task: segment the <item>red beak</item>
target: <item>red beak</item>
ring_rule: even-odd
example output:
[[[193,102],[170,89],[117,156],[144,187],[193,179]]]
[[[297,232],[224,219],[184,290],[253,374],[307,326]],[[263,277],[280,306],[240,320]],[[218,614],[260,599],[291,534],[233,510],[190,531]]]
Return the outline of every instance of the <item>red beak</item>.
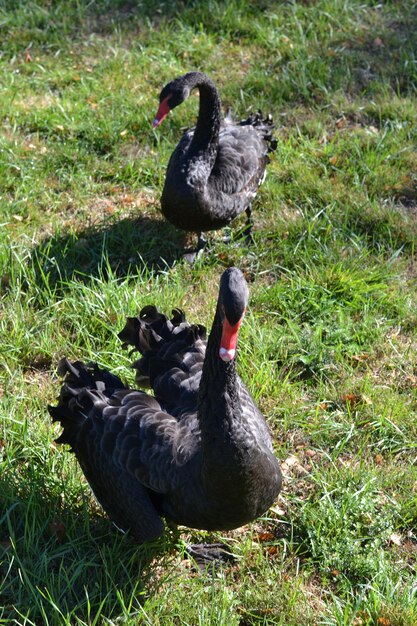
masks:
[[[242,318],[238,321],[236,325],[232,326],[225,317],[224,320],[219,352],[219,356],[223,361],[228,362],[234,359],[236,354],[236,350],[238,333],[240,327],[243,319],[243,315]]]
[[[169,97],[167,97],[161,102],[159,106],[158,111],[152,123],[152,127],[156,127],[163,121],[170,111],[170,106],[169,108],[168,101]]]

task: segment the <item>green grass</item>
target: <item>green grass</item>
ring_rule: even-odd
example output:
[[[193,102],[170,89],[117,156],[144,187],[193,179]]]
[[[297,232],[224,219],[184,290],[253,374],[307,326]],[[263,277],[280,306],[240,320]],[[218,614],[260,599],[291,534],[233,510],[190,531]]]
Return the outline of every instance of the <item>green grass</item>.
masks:
[[[2,129],[0,148],[0,624],[33,625],[264,625],[411,626],[416,624],[417,505],[415,456],[417,436],[417,301],[415,249],[417,230],[417,64],[417,15],[415,3],[327,0],[312,2],[150,2],[4,1],[0,1],[0,109]],[[220,273],[230,263],[243,269],[251,285],[250,307],[241,330],[239,371],[268,419],[285,476],[284,490],[273,508],[253,525],[214,538],[229,542],[238,560],[220,571],[197,574],[183,558],[182,542],[168,530],[164,540],[140,547],[115,531],[95,502],[72,455],[52,443],[57,435],[46,410],[60,389],[54,367],[61,356],[97,361],[133,384],[133,372],[117,338],[126,318],[152,302],[168,313],[174,305],[184,308],[190,320],[211,325]],[[183,129],[195,119],[197,98],[191,98],[155,131],[151,127],[162,85],[190,68],[206,71],[218,84],[224,105],[240,117],[259,107],[275,116],[278,146],[256,204],[254,246],[224,245],[219,232],[212,235],[210,251],[191,268],[180,258],[186,237],[161,219],[159,201],[167,160]],[[209,540],[214,536],[184,529],[182,539]]]

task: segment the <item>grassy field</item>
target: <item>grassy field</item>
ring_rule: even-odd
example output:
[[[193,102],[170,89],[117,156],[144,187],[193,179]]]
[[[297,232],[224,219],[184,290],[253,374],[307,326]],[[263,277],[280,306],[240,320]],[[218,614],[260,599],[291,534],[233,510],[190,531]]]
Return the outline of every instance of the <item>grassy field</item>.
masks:
[[[269,625],[411,626],[417,624],[417,419],[417,267],[415,253],[417,229],[417,11],[414,1],[330,0],[279,2],[191,2],[40,0],[36,2],[0,0],[0,104],[2,121],[0,171],[0,625],[205,625],[242,626]],[[244,270],[251,288],[250,307],[240,335],[239,370],[268,419],[285,477],[283,494],[263,519],[231,533],[211,535],[183,530],[182,539],[227,541],[238,560],[217,572],[196,573],[184,556],[180,540],[168,532],[162,541],[140,547],[116,531],[95,503],[73,456],[53,443],[59,431],[52,426],[45,406],[54,402],[60,386],[54,369],[61,355],[95,361],[134,383],[128,357],[117,338],[126,316],[153,302],[169,313],[173,306],[183,307],[189,320],[211,325],[219,276],[231,263]],[[154,131],[151,127],[162,85],[192,68],[205,71],[217,82],[224,104],[239,117],[259,108],[274,115],[279,143],[254,209],[254,245],[222,243],[222,232],[212,234],[208,253],[192,267],[180,258],[186,238],[162,219],[158,208],[166,164],[183,128],[196,118],[197,98],[191,98]]]

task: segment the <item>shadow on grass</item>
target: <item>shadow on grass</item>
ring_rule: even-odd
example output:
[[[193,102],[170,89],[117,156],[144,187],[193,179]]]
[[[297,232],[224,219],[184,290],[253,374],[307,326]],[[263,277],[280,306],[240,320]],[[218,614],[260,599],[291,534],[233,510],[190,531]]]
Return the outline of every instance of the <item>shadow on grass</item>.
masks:
[[[124,277],[142,271],[157,272],[172,266],[177,259],[181,258],[183,251],[183,234],[165,221],[146,217],[123,219],[112,224],[99,227],[91,227],[77,233],[59,234],[42,242],[33,252],[32,261],[36,277],[36,282],[40,285],[47,283],[52,288],[65,288],[65,283],[75,278],[82,281],[97,277],[105,278],[110,274],[119,277]]]
[[[142,545],[136,544],[129,536],[116,531],[108,519],[93,513],[86,502],[74,501],[62,505],[61,498],[49,484],[50,494],[43,478],[32,476],[32,484],[20,485],[11,495],[10,476],[0,478],[0,526],[0,568],[1,590],[0,623],[47,624],[51,626],[76,623],[89,624],[105,618],[117,618],[141,611],[141,606],[153,594],[155,558],[159,560],[175,547],[169,534],[160,540]]]

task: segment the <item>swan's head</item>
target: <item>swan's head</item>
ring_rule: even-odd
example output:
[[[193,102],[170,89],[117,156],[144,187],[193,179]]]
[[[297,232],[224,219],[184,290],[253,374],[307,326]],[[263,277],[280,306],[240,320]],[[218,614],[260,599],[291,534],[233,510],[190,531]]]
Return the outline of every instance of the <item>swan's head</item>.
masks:
[[[190,89],[184,81],[184,77],[179,78],[174,80],[167,84],[162,90],[159,97],[159,106],[158,111],[152,123],[153,128],[157,126],[163,121],[170,111],[179,105],[187,99],[190,93]]]
[[[236,352],[238,332],[244,316],[247,305],[249,293],[247,284],[242,272],[238,269],[233,267],[227,269],[223,274],[220,281],[219,302],[220,312],[222,319],[222,333],[219,351],[219,356],[223,361],[228,362],[235,358]]]

